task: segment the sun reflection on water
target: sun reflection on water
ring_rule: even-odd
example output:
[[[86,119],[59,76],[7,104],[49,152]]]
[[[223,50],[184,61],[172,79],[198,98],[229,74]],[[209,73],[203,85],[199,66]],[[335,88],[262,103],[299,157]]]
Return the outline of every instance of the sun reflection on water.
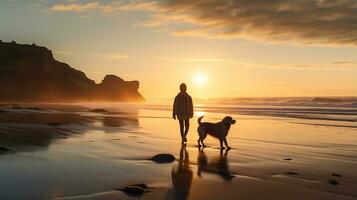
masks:
[[[196,110],[194,114],[196,118],[197,117],[198,117],[206,115],[206,112],[202,110]]]

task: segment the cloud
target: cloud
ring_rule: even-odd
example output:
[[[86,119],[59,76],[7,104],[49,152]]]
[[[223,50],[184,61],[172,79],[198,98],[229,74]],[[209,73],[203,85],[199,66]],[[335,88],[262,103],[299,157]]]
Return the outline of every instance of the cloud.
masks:
[[[261,68],[276,69],[285,69],[308,70],[341,70],[346,69],[357,68],[357,62],[345,61],[341,61],[333,62],[322,64],[312,64],[280,63],[262,63],[248,62],[244,62],[232,59],[220,58],[196,58],[162,57],[156,57],[156,59],[169,62],[183,62],[192,63],[196,62],[205,63],[223,63],[235,67]]]
[[[274,42],[293,42],[302,44],[353,45],[357,45],[357,1],[353,0],[250,0],[171,0],[161,5],[166,9],[162,9],[159,13],[155,14],[151,20],[151,24],[156,21],[162,24],[177,23],[184,23],[196,25],[194,28],[190,28],[178,30],[174,30],[173,34],[180,36],[195,36],[209,38],[239,38],[256,40]]]
[[[122,54],[100,54],[105,57],[103,58],[110,59],[120,59],[129,58],[130,56]]]
[[[222,62],[232,62],[232,61],[228,59],[214,58],[180,58],[164,57],[157,57],[157,59],[165,61],[176,62]]]
[[[94,1],[92,2],[82,3],[78,2],[64,3],[60,4],[56,4],[51,7],[51,10],[59,12],[83,12],[96,11],[106,13],[112,13],[122,11],[127,11],[146,10],[144,11],[156,10],[158,9],[157,4],[157,2],[145,2],[141,1],[135,2],[125,3],[121,1],[114,1],[107,3],[101,3],[98,1]]]
[[[238,66],[247,67],[263,68],[278,69],[287,69],[306,70],[344,70],[348,69],[357,68],[357,65],[342,65],[334,63],[335,62],[324,64],[306,64],[286,63],[259,63],[243,62],[235,61],[234,64]]]
[[[111,59],[115,60],[120,59],[130,58],[130,56],[125,54],[115,53],[86,53],[74,52],[68,51],[54,50],[54,51],[56,54],[69,55],[90,56],[95,56],[100,57],[104,59]]]
[[[357,61],[334,61],[336,62],[332,62],[332,64],[339,65],[353,65],[357,66]]]
[[[150,19],[137,24],[139,26],[164,28],[169,26],[173,36],[192,36],[208,38],[236,38],[266,42],[291,43],[303,45],[332,45],[357,46],[357,0],[161,0],[159,1],[112,1],[108,3],[98,3],[101,1],[94,1],[87,3],[73,3],[53,5],[52,10],[64,12],[72,11],[75,12],[92,11],[107,12],[113,13],[119,11],[145,11],[151,13]],[[177,24],[181,26],[174,26]]]
[[[92,10],[97,9],[99,5],[97,2],[92,2],[88,3],[80,4],[76,3],[64,4],[60,4],[54,5],[51,9],[55,11],[64,12],[72,11],[75,12],[80,12]]]

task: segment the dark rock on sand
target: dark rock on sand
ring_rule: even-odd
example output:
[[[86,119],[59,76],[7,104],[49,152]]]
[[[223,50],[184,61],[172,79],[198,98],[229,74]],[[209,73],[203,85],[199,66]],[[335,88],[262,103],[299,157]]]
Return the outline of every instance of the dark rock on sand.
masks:
[[[14,150],[4,147],[0,147],[0,156],[2,154],[13,153],[14,151]]]
[[[19,106],[13,106],[12,109],[23,109]]]
[[[335,180],[331,179],[327,181],[329,182],[328,183],[332,185],[338,185],[339,183]]]
[[[104,109],[99,108],[97,109],[92,109],[91,112],[100,113],[106,113],[110,112]]]
[[[154,156],[149,160],[152,160],[153,162],[160,163],[169,163],[174,162],[175,158],[173,155],[169,154],[158,154]]]
[[[135,184],[131,186],[135,186],[139,187],[143,189],[149,189],[148,185],[144,183],[140,183],[142,184]]]
[[[330,175],[337,177],[342,177],[342,175],[341,174],[333,173]]]
[[[125,188],[119,189],[118,190],[123,192],[124,193],[129,196],[136,197],[141,197],[144,193],[151,192],[147,190],[150,188],[145,184],[133,184],[135,185],[126,186]]]
[[[31,110],[35,110],[39,111],[43,109],[42,108],[34,107],[30,107],[25,109]]]
[[[59,126],[63,124],[59,123],[47,123],[47,125],[52,126]]]
[[[286,161],[290,161],[294,159],[288,158],[283,159]]]
[[[298,173],[294,172],[286,172],[283,174],[290,175],[300,175]]]

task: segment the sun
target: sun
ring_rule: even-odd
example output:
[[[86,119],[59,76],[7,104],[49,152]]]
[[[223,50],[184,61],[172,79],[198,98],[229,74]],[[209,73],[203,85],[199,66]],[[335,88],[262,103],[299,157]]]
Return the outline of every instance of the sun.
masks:
[[[204,74],[199,73],[194,76],[194,80],[195,84],[201,86],[206,84],[207,80],[207,76]]]

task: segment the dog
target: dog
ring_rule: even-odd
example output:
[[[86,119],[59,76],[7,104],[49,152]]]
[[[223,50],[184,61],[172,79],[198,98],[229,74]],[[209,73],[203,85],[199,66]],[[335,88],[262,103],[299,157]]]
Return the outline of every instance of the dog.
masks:
[[[218,139],[219,139],[221,149],[224,149],[223,142],[229,150],[232,147],[229,147],[227,140],[227,136],[231,126],[232,125],[236,123],[236,120],[229,116],[227,116],[220,122],[216,123],[202,122],[202,118],[205,116],[202,116],[198,118],[198,123],[199,125],[197,131],[199,136],[198,143],[198,147],[200,148],[202,143],[203,148],[205,145],[203,142],[207,135],[210,135]]]

